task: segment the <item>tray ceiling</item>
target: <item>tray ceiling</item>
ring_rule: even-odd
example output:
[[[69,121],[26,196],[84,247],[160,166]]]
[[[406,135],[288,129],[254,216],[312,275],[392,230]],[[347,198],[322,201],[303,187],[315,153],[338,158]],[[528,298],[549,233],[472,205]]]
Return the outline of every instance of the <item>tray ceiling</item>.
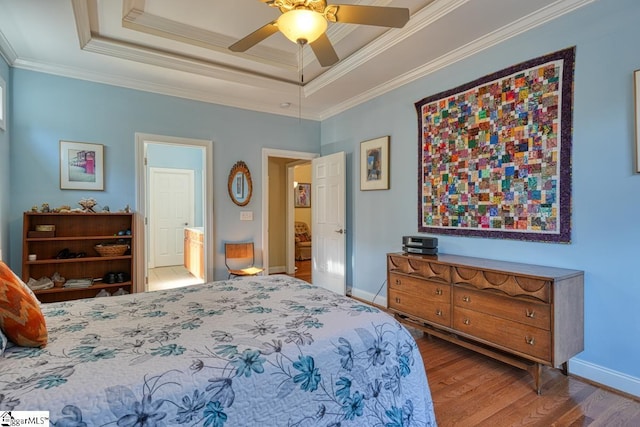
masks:
[[[330,23],[326,32],[341,61],[331,67],[321,67],[309,47],[300,48],[278,32],[242,54],[229,51],[228,46],[279,16],[281,12],[257,0],[122,0],[3,0],[0,4],[0,52],[11,66],[258,111],[322,120],[574,10],[595,0],[342,0],[334,3],[402,7],[410,9],[411,17],[405,28],[391,29],[362,25]]]

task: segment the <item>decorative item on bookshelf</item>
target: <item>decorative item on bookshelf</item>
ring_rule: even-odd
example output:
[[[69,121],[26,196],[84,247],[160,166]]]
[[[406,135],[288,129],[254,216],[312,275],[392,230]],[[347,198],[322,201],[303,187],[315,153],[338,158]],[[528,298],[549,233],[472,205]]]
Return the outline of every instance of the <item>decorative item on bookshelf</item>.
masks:
[[[129,247],[125,244],[99,244],[93,247],[100,256],[104,257],[117,256],[122,256],[126,252]]]

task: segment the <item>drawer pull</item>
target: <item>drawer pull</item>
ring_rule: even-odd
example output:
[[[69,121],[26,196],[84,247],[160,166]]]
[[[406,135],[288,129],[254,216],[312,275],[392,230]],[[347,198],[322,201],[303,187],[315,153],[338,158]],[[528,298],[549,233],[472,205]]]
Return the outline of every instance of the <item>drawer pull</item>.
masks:
[[[535,338],[531,337],[532,338],[526,337],[525,338],[525,342],[530,345],[535,345]]]
[[[526,309],[526,317],[531,318],[535,318],[535,311],[533,310]]]
[[[467,303],[471,301],[471,298],[468,296],[463,296],[462,300],[465,302],[467,302]]]
[[[438,288],[437,288],[435,292],[436,295],[442,295],[443,293],[442,289]]]
[[[402,283],[401,279],[396,278],[395,280],[395,284],[397,285],[401,285]]]
[[[463,323],[466,325],[470,325],[471,322],[470,319],[464,319]]]
[[[396,297],[395,300],[396,303],[401,303],[401,302],[400,298]]]
[[[442,310],[438,309],[435,314],[437,315],[435,316],[442,316],[443,312],[442,314]]]

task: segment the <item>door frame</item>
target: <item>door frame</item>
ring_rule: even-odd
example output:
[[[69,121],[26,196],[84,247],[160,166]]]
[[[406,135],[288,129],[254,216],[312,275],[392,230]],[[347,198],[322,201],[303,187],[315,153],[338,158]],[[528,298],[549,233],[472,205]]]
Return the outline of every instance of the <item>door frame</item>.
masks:
[[[319,153],[263,148],[262,151],[262,251],[262,261],[265,273],[268,274],[269,266],[269,181],[268,173],[269,163],[269,157],[288,158],[293,161],[298,160],[305,160],[309,161],[321,155]],[[288,228],[287,235],[287,254],[292,253],[293,249],[293,209],[293,197],[287,197],[287,224],[292,223]],[[288,255],[287,257],[287,264],[290,262]],[[287,270],[291,267],[287,265]]]
[[[213,141],[197,139],[158,135],[135,132],[135,174],[136,204],[134,210],[136,232],[134,236],[134,250],[137,261],[134,266],[135,286],[135,292],[147,291],[148,285],[147,267],[148,263],[148,248],[147,216],[149,211],[148,200],[148,180],[146,162],[146,143],[177,145],[201,148],[203,152],[203,181],[202,191],[204,196],[203,200],[204,214],[203,223],[205,232],[204,236],[205,282],[214,278],[214,253],[213,249],[214,235],[213,206]]]

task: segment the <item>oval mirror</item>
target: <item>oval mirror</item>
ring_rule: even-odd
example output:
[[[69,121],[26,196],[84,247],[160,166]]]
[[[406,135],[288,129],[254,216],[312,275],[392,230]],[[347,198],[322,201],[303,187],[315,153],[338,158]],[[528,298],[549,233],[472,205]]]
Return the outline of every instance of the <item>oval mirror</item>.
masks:
[[[230,197],[235,204],[239,206],[244,206],[248,204],[252,195],[252,183],[249,170],[246,164],[242,161],[238,161],[231,169],[228,180],[228,192]]]

